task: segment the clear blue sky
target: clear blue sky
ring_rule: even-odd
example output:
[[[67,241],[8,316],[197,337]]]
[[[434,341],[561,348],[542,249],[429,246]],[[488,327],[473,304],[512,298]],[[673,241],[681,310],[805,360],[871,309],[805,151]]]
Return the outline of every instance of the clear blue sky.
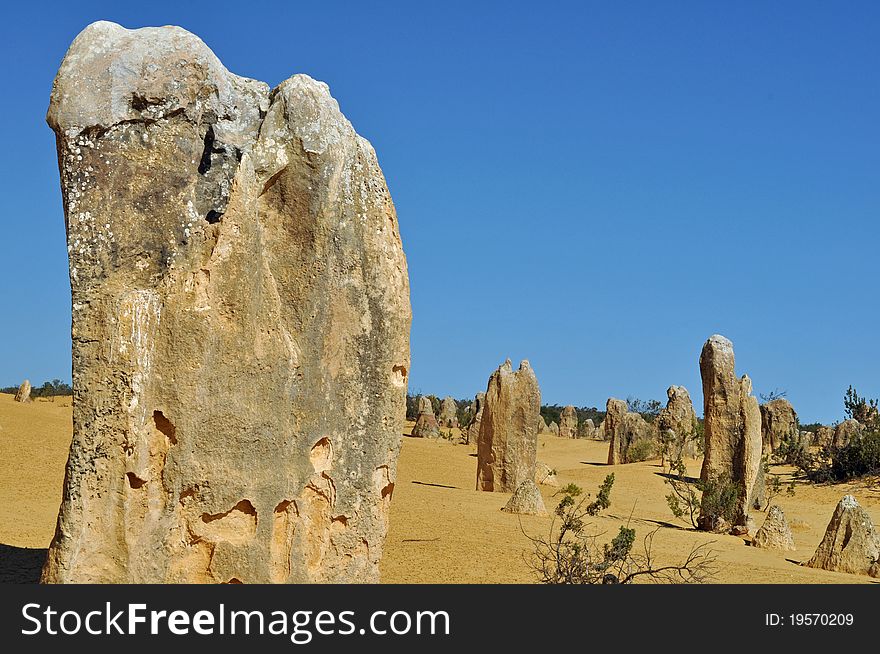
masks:
[[[489,373],[507,357],[531,359],[547,403],[603,406],[608,395],[664,399],[669,384],[685,384],[701,407],[697,359],[704,340],[717,331],[734,340],[739,371],[751,375],[757,392],[783,387],[804,421],[839,419],[848,383],[871,396],[880,396],[877,293],[880,229],[880,4],[811,2],[393,3],[289,2],[252,5],[240,2],[27,2],[6,6],[1,44],[3,80],[0,222],[0,385],[70,376],[69,295],[64,231],[53,135],[44,121],[52,79],[70,42],[86,24],[102,18],[130,27],[176,23],[198,34],[233,72],[276,84],[297,71],[327,82],[355,127],[375,145],[397,208],[411,275],[413,313],[411,390],[463,397],[484,389]]]

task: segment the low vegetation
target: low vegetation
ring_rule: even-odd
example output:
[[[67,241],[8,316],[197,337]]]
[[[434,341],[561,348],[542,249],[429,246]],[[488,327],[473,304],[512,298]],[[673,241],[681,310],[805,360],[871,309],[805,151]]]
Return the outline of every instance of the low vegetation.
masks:
[[[858,421],[862,428],[861,433],[852,436],[848,442],[840,444],[824,443],[817,449],[812,449],[799,440],[786,439],[774,453],[773,458],[776,463],[792,465],[797,468],[803,478],[814,483],[826,483],[843,482],[867,476],[880,475],[880,413],[878,413],[878,400],[864,398],[851,385],[844,396],[844,407],[847,418]]]
[[[693,479],[687,476],[687,470],[682,457],[670,462],[665,481],[670,488],[670,492],[666,497],[667,503],[674,516],[690,524],[693,528],[714,531],[724,522],[731,524],[736,520],[737,508],[740,498],[738,486],[729,479],[724,477],[711,478],[707,480]]]
[[[615,477],[612,473],[606,477],[593,501],[576,485],[570,484],[557,492],[563,496],[555,510],[549,534],[546,538],[528,536],[534,547],[530,564],[540,582],[546,584],[629,584],[641,581],[652,583],[700,583],[708,580],[716,573],[715,556],[707,544],[694,547],[682,562],[669,565],[660,565],[653,554],[653,540],[658,529],[653,530],[644,537],[639,548],[636,544],[636,531],[628,526],[620,526],[617,535],[608,542],[603,542],[601,533],[591,532],[586,517],[593,516],[610,507],[610,496]]]

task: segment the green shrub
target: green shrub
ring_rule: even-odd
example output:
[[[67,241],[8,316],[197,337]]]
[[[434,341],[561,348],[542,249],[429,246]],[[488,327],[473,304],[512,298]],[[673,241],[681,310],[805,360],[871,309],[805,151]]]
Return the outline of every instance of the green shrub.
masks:
[[[716,531],[723,523],[734,524],[739,517],[739,506],[741,499],[741,489],[726,476],[720,476],[706,480],[701,480],[696,484],[701,493],[701,509],[699,523],[701,530]]]
[[[855,478],[880,473],[880,431],[871,431],[855,436],[846,446],[824,448],[830,459],[816,470],[812,475],[818,480],[846,481]]]
[[[656,455],[656,446],[652,441],[645,439],[634,441],[627,450],[627,461],[628,463],[644,461],[650,459]]]
[[[710,580],[716,572],[715,555],[706,543],[692,548],[684,560],[674,564],[658,565],[652,550],[653,538],[659,527],[644,537],[643,552],[635,552],[636,534],[634,529],[621,525],[617,535],[609,542],[602,543],[599,538],[602,534],[590,533],[585,518],[610,505],[609,497],[614,478],[613,474],[606,476],[594,503],[585,504],[587,498],[575,499],[583,493],[576,485],[569,485],[559,491],[563,496],[558,505],[547,537],[527,536],[535,548],[529,562],[542,584],[630,584],[640,581],[658,583],[698,583]]]
[[[782,464],[792,465],[802,470],[811,469],[815,463],[815,457],[803,443],[791,437],[785,437],[779,446],[773,453],[772,457],[775,463]]]
[[[614,480],[614,474],[610,473],[604,480],[599,489],[596,500],[586,506],[584,511],[591,516],[596,516],[601,511],[610,507],[610,495]]]

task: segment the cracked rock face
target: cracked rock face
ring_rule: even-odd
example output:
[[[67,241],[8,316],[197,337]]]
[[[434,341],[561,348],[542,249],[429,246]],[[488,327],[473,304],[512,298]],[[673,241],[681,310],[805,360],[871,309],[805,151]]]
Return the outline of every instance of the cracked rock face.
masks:
[[[68,240],[73,309],[74,430],[58,524],[43,573],[45,582],[376,582],[404,419],[411,319],[407,271],[395,211],[373,149],[344,118],[326,85],[299,74],[275,88],[229,73],[200,39],[176,26],[128,30],[109,22],[91,24],[73,41],[55,80],[47,120],[56,134]]]
[[[540,392],[536,377],[527,360],[522,361],[518,370],[514,372],[509,359],[490,376],[482,408],[477,447],[477,490],[514,493],[523,482],[534,482],[536,464],[537,438],[536,422],[540,411]]]
[[[735,485],[739,493],[734,528],[749,526],[749,510],[763,493],[761,415],[757,400],[751,394],[752,384],[748,376],[736,377],[733,344],[723,336],[713,335],[705,343],[701,352],[700,363],[704,400],[704,459],[701,474],[703,480],[725,480]],[[700,520],[701,529],[715,531],[721,527],[714,518],[704,513]]]

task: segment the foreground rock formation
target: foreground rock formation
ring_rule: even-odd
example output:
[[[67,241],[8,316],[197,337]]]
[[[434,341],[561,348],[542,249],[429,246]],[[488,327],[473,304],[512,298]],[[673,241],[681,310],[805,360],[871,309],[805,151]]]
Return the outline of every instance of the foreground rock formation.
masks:
[[[518,370],[514,372],[509,359],[490,376],[486,392],[478,441],[476,490],[513,493],[525,480],[534,483],[536,463],[537,441],[536,423],[540,408],[540,393],[537,380],[527,360],[522,361]]]
[[[738,532],[749,527],[749,510],[763,494],[761,419],[757,398],[751,397],[752,381],[745,375],[740,378],[735,377],[735,362],[732,342],[722,336],[713,334],[705,343],[701,353],[700,363],[704,400],[704,458],[700,479],[733,483],[739,494],[732,525],[727,525],[704,504],[699,522],[702,529],[716,531],[731,527]]]
[[[30,401],[30,396],[32,388],[30,383],[27,379],[23,381],[18,390],[13,398],[15,402],[24,403]]]
[[[669,456],[674,460],[684,456],[695,457],[697,448],[694,438],[696,431],[697,419],[689,393],[685,387],[672,385],[667,390],[668,401],[666,407],[660,410],[656,422],[660,437],[667,445]]]
[[[760,406],[761,416],[761,428],[764,454],[769,454],[778,449],[783,442],[787,440],[797,443],[800,439],[798,417],[792,405],[785,398],[779,398],[770,401]]]
[[[440,433],[439,426],[434,414],[431,401],[428,397],[422,396],[418,398],[418,413],[416,422],[411,432],[411,436],[421,438],[440,438]]]
[[[559,429],[558,437],[569,438],[578,438],[578,419],[575,407],[571,405],[564,407],[560,415],[560,420],[558,425]]]
[[[788,551],[795,550],[795,547],[791,531],[783,512],[781,508],[776,505],[772,505],[769,509],[763,525],[759,528],[754,537],[754,545],[761,548]]]
[[[447,396],[442,400],[438,420],[441,427],[452,428],[458,427],[457,408],[454,398]]]
[[[852,495],[846,495],[838,503],[824,536],[812,558],[803,564],[810,567],[842,572],[880,577],[880,540],[869,515],[858,503]]]
[[[529,515],[538,515],[543,516],[548,514],[539,488],[533,480],[526,480],[518,486],[516,490],[502,510],[509,513]]]
[[[67,231],[72,297],[74,429],[58,523],[42,576],[45,582],[377,582],[404,417],[409,353],[410,309],[407,270],[395,212],[373,149],[346,120],[324,84],[298,74],[271,91],[265,83],[232,75],[197,37],[176,26],[129,31],[109,22],[91,24],[73,41],[55,80],[47,119],[56,135]]]
[[[656,431],[652,425],[646,422],[640,414],[633,412],[629,412],[626,401],[613,398],[609,398],[606,405],[606,417],[603,423],[606,437],[610,440],[607,464],[612,465],[630,463],[648,459],[656,453]]]

